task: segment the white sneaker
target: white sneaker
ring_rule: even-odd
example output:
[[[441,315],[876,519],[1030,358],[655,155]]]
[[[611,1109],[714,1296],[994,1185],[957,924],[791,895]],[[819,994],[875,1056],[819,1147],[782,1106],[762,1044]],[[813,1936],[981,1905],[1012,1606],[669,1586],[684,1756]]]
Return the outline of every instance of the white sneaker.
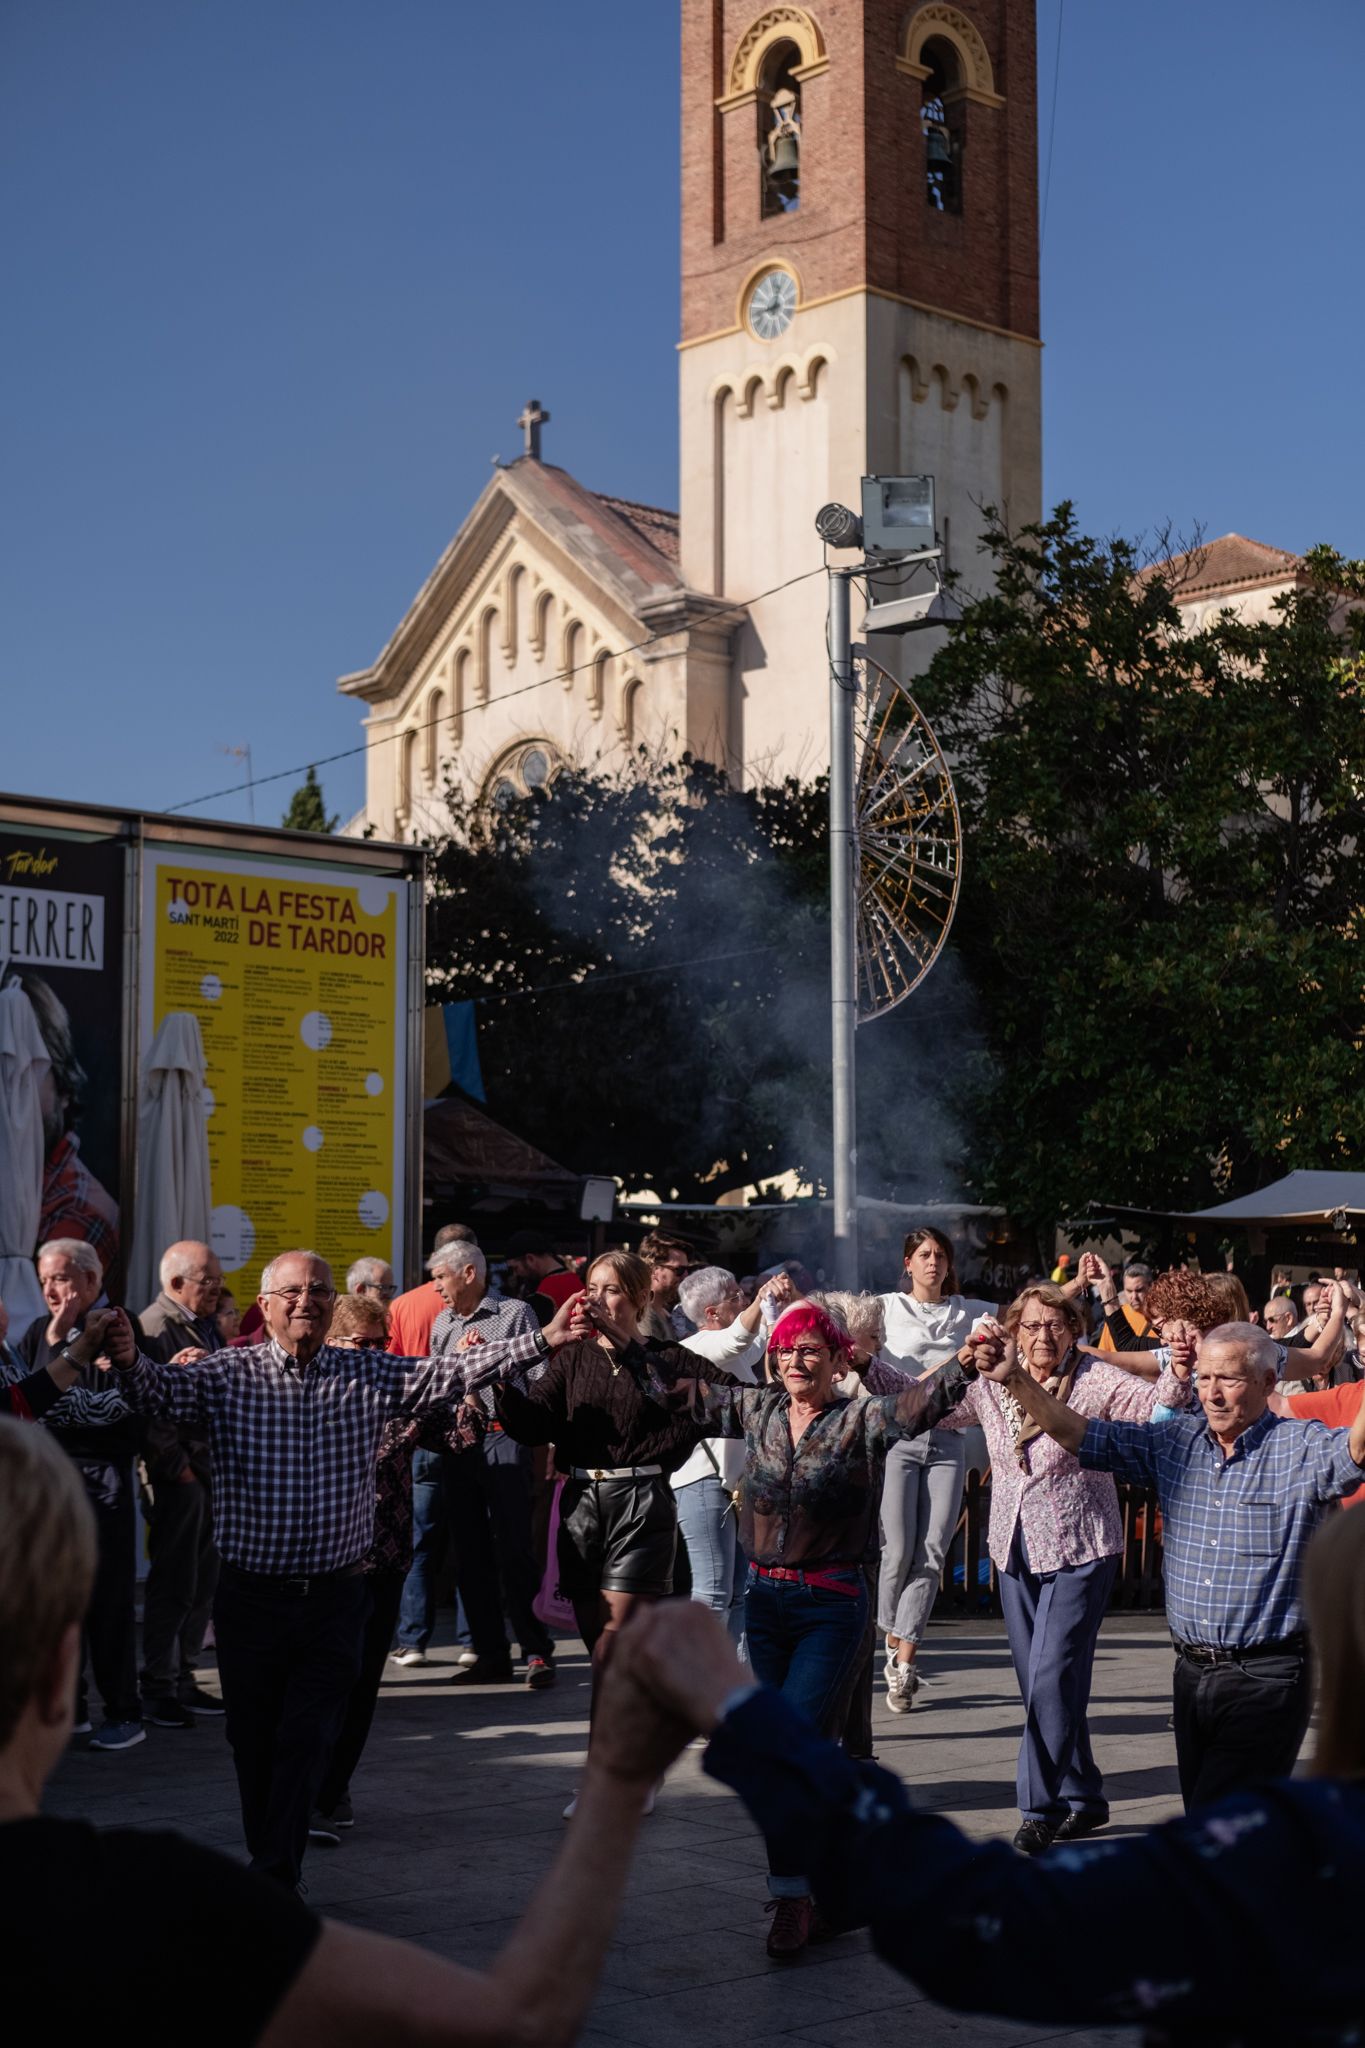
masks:
[[[392,1660],[401,1667],[409,1667],[426,1665],[428,1661],[425,1651],[417,1648],[396,1649],[392,1654]]]
[[[652,1815],[655,1810],[657,1796],[661,1781],[651,1786],[645,1798],[642,1810],[644,1816]],[[578,1797],[576,1792],[563,1810],[563,1818],[567,1820],[572,1818],[577,1811]]]
[[[886,1677],[887,1681],[887,1704],[890,1711],[898,1715],[908,1713],[911,1709],[919,1683],[913,1663],[903,1664],[897,1662],[888,1666]]]
[[[478,1653],[471,1647],[461,1651],[456,1661],[461,1668],[472,1668],[479,1660]]]

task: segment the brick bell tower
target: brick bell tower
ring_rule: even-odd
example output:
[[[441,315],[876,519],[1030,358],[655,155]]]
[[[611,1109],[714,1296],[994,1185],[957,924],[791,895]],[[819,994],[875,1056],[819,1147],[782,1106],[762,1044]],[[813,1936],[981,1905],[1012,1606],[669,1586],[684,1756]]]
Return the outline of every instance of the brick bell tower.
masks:
[[[692,589],[742,601],[820,563],[813,515],[830,498],[856,507],[862,473],[933,472],[939,527],[951,565],[973,580],[981,504],[1002,506],[1016,525],[1040,514],[1041,448],[1034,1],[817,0],[810,7],[743,0],[682,0],[682,329],[680,364],[682,572]],[[824,768],[828,750],[823,578],[757,603],[735,634],[726,750],[748,780]],[[877,647],[889,665],[927,658],[915,637]]]

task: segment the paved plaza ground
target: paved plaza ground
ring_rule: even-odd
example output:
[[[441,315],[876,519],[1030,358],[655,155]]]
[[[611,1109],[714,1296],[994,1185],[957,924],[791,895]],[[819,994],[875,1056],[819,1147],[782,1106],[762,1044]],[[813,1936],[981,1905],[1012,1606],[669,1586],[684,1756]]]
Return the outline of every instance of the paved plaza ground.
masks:
[[[474,1964],[492,1955],[526,1903],[562,1832],[561,1816],[583,1758],[587,1731],[587,1663],[581,1645],[565,1646],[557,1687],[534,1695],[512,1686],[453,1693],[454,1645],[443,1645],[427,1668],[390,1672],[354,1791],[357,1823],[340,1850],[311,1849],[305,1873],[310,1904],[322,1912]],[[703,1775],[695,1747],[675,1767],[639,1840],[629,1897],[584,2035],[588,2048],[792,2048],[886,2048],[896,2040],[1003,2045],[1061,2039],[1077,2044],[1136,2042],[1130,2029],[1079,2031],[955,2015],[933,2005],[880,1963],[861,1934],[812,1950],[794,1966],[767,1961],[763,1845],[739,1802]],[[949,1812],[977,1838],[1014,1830],[1013,1770],[1021,1713],[1000,1623],[965,1620],[934,1625],[925,1648],[926,1702],[907,1717],[892,1718],[879,1694],[874,1723],[879,1759],[913,1786],[923,1808]],[[234,1779],[221,1721],[202,1721],[192,1733],[149,1729],[147,1742],[129,1753],[99,1754],[75,1746],[49,1788],[48,1811],[110,1824],[173,1828],[234,1854],[241,1853]],[[1169,1706],[1170,1648],[1159,1616],[1123,1616],[1105,1626],[1096,1663],[1092,1726],[1118,1829],[1131,1829],[1178,1811]]]

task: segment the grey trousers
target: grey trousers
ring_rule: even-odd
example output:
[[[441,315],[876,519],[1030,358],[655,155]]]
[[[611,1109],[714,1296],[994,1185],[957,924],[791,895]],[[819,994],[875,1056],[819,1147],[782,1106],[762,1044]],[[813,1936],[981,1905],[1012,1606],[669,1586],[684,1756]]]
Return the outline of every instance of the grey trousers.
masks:
[[[922,1639],[937,1592],[945,1557],[957,1524],[965,1477],[965,1450],[960,1433],[935,1429],[929,1434],[927,1460],[920,1464],[912,1454],[916,1444],[895,1442],[886,1456],[881,1512],[883,1547],[878,1589],[878,1625],[882,1632],[916,1643]]]

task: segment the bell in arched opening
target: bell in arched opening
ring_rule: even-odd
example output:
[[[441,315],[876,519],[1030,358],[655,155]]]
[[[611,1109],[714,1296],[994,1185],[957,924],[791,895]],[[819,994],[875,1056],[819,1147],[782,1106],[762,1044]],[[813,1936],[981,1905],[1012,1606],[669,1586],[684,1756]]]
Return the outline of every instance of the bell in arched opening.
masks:
[[[765,174],[767,186],[777,198],[783,210],[789,210],[796,204],[800,180],[800,125],[797,96],[794,91],[786,90],[775,95],[771,108],[773,124],[765,143]]]

